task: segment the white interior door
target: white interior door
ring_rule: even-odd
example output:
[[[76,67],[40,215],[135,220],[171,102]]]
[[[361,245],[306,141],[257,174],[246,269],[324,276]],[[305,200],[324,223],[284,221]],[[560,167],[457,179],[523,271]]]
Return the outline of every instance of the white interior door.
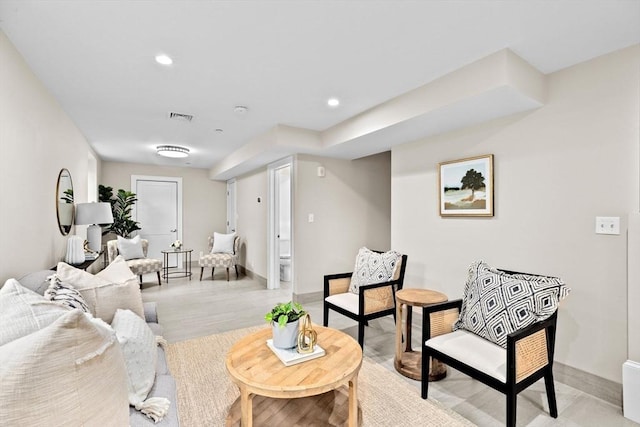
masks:
[[[236,232],[236,183],[235,179],[227,181],[227,228],[226,232],[231,233]]]
[[[141,237],[149,241],[148,258],[163,259],[162,250],[170,249],[170,244],[176,240],[182,240],[182,219],[181,178],[163,177],[150,177],[132,176],[132,189],[138,200],[135,205],[134,217],[142,229],[137,232]],[[181,266],[181,256],[169,257],[169,267]]]
[[[292,217],[293,195],[292,187],[293,179],[293,158],[287,158],[268,166],[269,178],[269,193],[268,256],[267,289],[277,289],[281,287],[280,278],[280,256],[288,252],[290,263],[286,268],[290,269],[291,282],[290,284],[292,292],[295,287],[293,269],[294,271],[293,228]],[[282,243],[281,238],[286,241]]]

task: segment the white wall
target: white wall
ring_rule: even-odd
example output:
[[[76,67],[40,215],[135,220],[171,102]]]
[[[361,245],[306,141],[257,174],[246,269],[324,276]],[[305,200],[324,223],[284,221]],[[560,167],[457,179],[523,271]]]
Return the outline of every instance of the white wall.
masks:
[[[84,137],[54,98],[36,77],[5,35],[0,30],[0,221],[4,243],[0,247],[0,285],[9,277],[19,277],[30,272],[51,267],[65,257],[67,237],[61,235],[57,223],[55,205],[56,182],[59,171],[63,168],[69,169],[73,181],[75,202],[87,202],[87,184],[88,156],[91,151]]]
[[[266,167],[240,177],[236,178],[237,232],[240,237],[241,246],[239,263],[252,272],[264,278],[267,278],[267,240],[268,194],[268,176]]]
[[[197,261],[200,251],[208,251],[207,237],[212,235],[214,231],[226,233],[226,183],[210,180],[208,176],[208,170],[190,168],[114,162],[102,162],[102,172],[99,184],[113,187],[114,195],[119,188],[130,191],[131,183],[131,175],[182,177],[183,201],[183,227],[182,240],[187,248],[193,249],[193,261]]]
[[[301,295],[323,292],[323,275],[353,271],[356,253],[360,247],[366,246],[372,249],[386,250],[390,249],[391,180],[390,152],[351,161],[306,155],[297,155],[294,186],[294,294]],[[325,166],[325,177],[317,177],[317,166]],[[314,223],[307,222],[309,213],[314,214]]]
[[[483,259],[496,267],[561,276],[573,290],[560,308],[556,354],[556,361],[617,382],[621,381],[621,365],[627,356],[627,288],[626,237],[627,215],[639,210],[639,92],[640,46],[634,46],[549,75],[547,104],[538,110],[463,130],[395,147],[392,152],[392,247],[409,254],[407,281],[413,285],[436,289],[454,297],[462,296],[467,266],[474,260]],[[495,217],[490,219],[474,218],[470,219],[442,218],[438,216],[438,162],[491,153],[495,155]],[[595,216],[621,216],[623,233],[619,236],[595,235]]]

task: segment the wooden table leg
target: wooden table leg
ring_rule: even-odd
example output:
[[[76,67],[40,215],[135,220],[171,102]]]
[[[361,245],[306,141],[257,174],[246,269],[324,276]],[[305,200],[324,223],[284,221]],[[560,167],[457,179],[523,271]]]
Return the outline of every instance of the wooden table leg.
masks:
[[[252,427],[252,403],[253,395],[247,391],[245,387],[241,387],[241,427]]]
[[[412,350],[411,342],[412,338],[411,336],[412,324],[412,306],[408,305],[406,307],[406,322],[405,329],[406,327],[405,344],[405,351],[407,352],[411,352]]]
[[[402,331],[403,321],[402,317],[403,309],[402,311],[403,304],[398,303],[396,309],[396,341],[395,362],[396,370],[401,366],[402,352],[403,354],[402,346],[403,329]]]
[[[349,415],[348,426],[351,427],[358,427],[358,412],[357,389],[357,376],[349,381],[349,410],[348,417]]]

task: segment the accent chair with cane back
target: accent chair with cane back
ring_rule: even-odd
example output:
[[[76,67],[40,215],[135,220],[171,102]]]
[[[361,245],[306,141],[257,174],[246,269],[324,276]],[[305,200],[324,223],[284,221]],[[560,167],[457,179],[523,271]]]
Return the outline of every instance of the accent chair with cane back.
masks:
[[[370,320],[389,315],[396,316],[395,291],[402,289],[407,261],[407,256],[394,251],[385,252],[373,251],[363,247],[359,250],[355,267],[353,272],[328,275],[324,276],[324,307],[323,325],[328,327],[329,310],[333,310],[358,322],[358,342],[363,348],[365,327]]]
[[[423,307],[422,374],[422,398],[426,399],[428,395],[428,377],[429,361],[432,357],[474,378],[506,395],[506,426],[514,427],[516,423],[517,394],[544,377],[550,416],[556,419],[558,415],[553,376],[553,362],[556,332],[558,303],[571,291],[560,278],[528,274],[494,269],[480,261],[471,265],[463,299],[459,299]]]

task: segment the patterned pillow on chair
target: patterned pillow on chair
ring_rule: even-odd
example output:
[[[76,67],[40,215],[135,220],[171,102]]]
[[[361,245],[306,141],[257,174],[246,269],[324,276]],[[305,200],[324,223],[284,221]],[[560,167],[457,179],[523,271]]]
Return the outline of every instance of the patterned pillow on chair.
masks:
[[[363,246],[358,253],[349,289],[349,291],[358,294],[360,286],[385,282],[392,280],[401,259],[402,255],[394,250],[383,253],[374,252]]]
[[[557,310],[559,302],[569,294],[570,290],[561,279],[553,277],[539,276],[523,274],[511,274],[494,269],[481,260],[472,264],[469,268],[469,274],[465,288],[461,311],[458,320],[454,325],[453,330],[465,329],[499,345],[506,348],[507,335],[518,330],[549,317]]]

